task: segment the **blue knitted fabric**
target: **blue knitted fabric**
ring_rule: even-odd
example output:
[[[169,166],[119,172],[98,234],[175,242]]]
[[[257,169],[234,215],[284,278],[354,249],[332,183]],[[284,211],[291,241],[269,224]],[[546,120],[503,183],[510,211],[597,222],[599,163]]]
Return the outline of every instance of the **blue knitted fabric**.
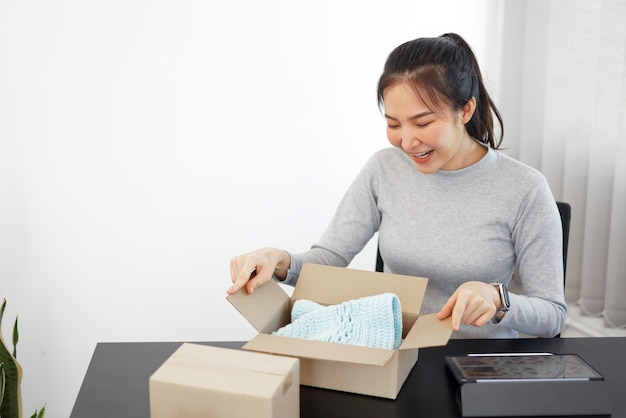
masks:
[[[301,299],[294,302],[292,313],[292,322],[273,333],[275,335],[329,342],[351,344],[368,347],[388,349],[397,349],[400,345],[402,337],[402,313],[399,298],[394,294],[387,293],[353,300],[336,305],[324,306],[309,300]]]

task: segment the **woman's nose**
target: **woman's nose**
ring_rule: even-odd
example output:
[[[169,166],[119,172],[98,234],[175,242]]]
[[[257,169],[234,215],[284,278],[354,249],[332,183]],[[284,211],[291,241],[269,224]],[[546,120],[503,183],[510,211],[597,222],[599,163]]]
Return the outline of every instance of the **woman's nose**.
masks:
[[[421,143],[419,139],[414,135],[414,131],[411,129],[406,129],[406,128],[402,130],[401,143],[403,150],[408,151],[414,148]]]

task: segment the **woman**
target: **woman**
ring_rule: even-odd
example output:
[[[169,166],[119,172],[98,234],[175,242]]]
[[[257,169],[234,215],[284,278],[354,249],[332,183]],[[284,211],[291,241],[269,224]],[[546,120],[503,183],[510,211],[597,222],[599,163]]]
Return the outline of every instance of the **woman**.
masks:
[[[387,122],[387,137],[393,147],[379,151],[367,162],[346,193],[322,238],[307,252],[295,255],[276,248],[265,248],[233,258],[231,262],[232,294],[245,285],[248,292],[273,278],[295,285],[302,264],[306,262],[346,267],[375,233],[379,232],[379,246],[386,272],[429,278],[429,282],[422,308],[422,314],[437,312],[440,319],[452,316],[453,338],[512,338],[524,334],[549,337],[559,334],[564,328],[567,308],[564,299],[561,225],[558,210],[546,180],[539,172],[499,152],[500,143],[494,133],[493,114],[502,128],[501,117],[485,88],[475,56],[467,43],[457,34],[446,34],[436,38],[420,38],[400,45],[389,55],[378,85],[378,102]],[[508,294],[507,285],[517,265],[525,295]]]

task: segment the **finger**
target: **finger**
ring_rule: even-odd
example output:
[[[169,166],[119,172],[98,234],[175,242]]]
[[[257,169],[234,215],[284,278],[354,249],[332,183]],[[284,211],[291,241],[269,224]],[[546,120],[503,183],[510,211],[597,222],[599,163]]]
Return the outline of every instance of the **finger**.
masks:
[[[473,321],[472,324],[473,325],[477,327],[481,327],[487,324],[494,315],[489,312],[485,312]]]
[[[231,280],[233,280],[233,284],[227,291],[228,294],[234,294],[245,285],[247,284],[254,275],[256,271],[256,267],[252,266],[245,266],[240,269],[233,268],[231,264]],[[251,293],[250,291],[247,293]]]
[[[453,310],[454,305],[455,305],[456,298],[455,294],[448,299],[448,300],[442,307],[438,313],[437,314],[438,319],[442,320],[450,316]]]
[[[452,326],[453,330],[458,331],[460,330],[460,326],[467,307],[467,297],[462,291],[458,296],[452,312]]]
[[[231,259],[230,266],[231,282],[235,282],[237,278],[239,270],[238,265],[236,259],[232,258],[234,259]]]
[[[239,279],[235,281],[229,289],[227,289],[227,294],[233,294],[240,290],[247,282],[248,280],[243,279]]]
[[[494,307],[477,295],[472,295],[468,297],[468,302],[462,319],[462,323],[477,326],[484,326],[495,313]]]
[[[240,276],[240,274],[245,267],[245,260],[244,256],[239,256],[231,259],[230,264],[231,282],[235,283]]]
[[[466,308],[463,314],[463,316],[461,320],[461,323],[466,324],[473,325],[476,320],[482,315],[482,311],[476,308],[476,306],[470,303]]]
[[[258,287],[272,279],[273,271],[266,269],[261,269],[257,268],[252,273],[250,279],[246,285],[246,289],[250,294]]]
[[[452,311],[447,305],[444,305],[441,309],[437,314],[437,318],[441,320],[445,319],[445,318],[449,317]]]

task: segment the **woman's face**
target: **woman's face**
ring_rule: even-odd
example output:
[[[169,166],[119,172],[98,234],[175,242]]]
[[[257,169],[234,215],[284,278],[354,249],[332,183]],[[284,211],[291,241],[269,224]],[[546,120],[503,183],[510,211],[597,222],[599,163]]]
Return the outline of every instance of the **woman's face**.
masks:
[[[392,145],[401,149],[410,156],[421,173],[430,174],[440,170],[457,170],[468,166],[478,161],[486,153],[486,149],[477,143],[470,137],[465,128],[465,124],[470,120],[475,108],[474,98],[460,112],[454,112],[450,109],[439,111],[434,111],[430,109],[419,99],[408,85],[401,83],[386,89],[383,95],[388,140]]]

